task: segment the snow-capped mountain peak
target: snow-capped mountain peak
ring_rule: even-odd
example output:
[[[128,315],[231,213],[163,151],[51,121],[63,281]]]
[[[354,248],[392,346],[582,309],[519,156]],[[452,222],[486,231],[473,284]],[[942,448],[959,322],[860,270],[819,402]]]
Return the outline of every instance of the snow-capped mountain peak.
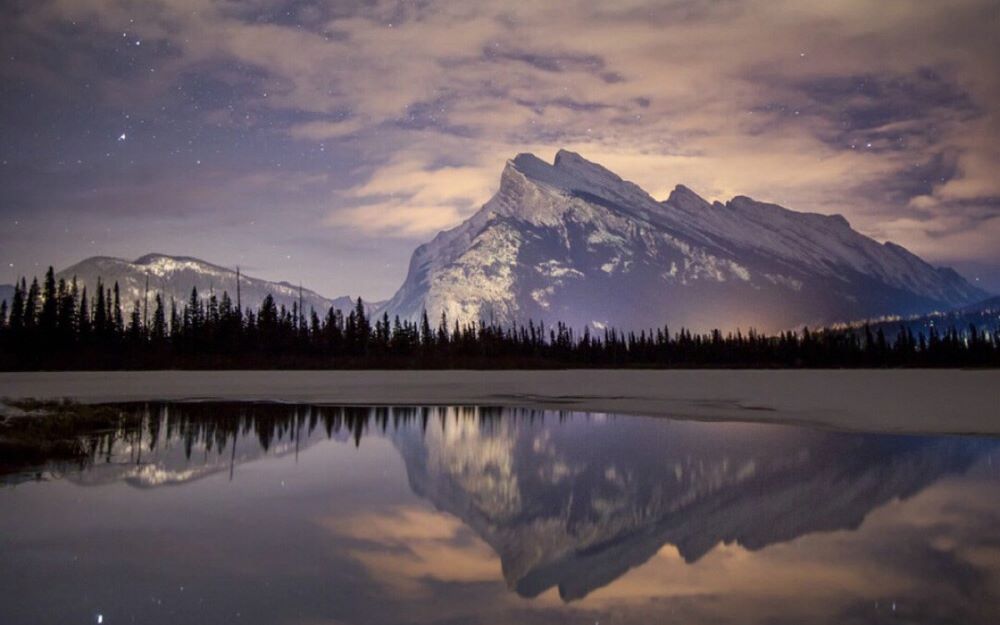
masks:
[[[533,183],[546,187],[553,191],[578,197],[605,200],[619,210],[630,208],[634,210],[640,206],[656,203],[652,197],[635,184],[624,180],[614,173],[600,165],[587,160],[578,154],[565,150],[559,150],[552,165],[531,154],[520,154],[508,163],[508,167],[513,167]]]
[[[666,201],[657,201],[638,186],[575,153],[561,150],[551,164],[531,154],[520,154],[506,163],[498,192],[465,223],[441,233],[414,253],[406,281],[384,310],[413,319],[423,311],[460,320],[491,319],[496,321],[559,320],[578,326],[652,327],[668,324],[696,329],[746,327],[774,329],[891,314],[910,314],[970,303],[986,296],[951,270],[936,269],[898,245],[879,243],[853,230],[842,216],[798,212],[740,195],[725,203],[711,203],[683,185],[677,185]]]
[[[86,259],[56,274],[70,283],[75,278],[80,289],[86,287],[92,294],[99,278],[108,289],[117,281],[124,310],[130,312],[135,303],[147,299],[150,308],[158,293],[168,307],[172,299],[179,306],[187,302],[194,287],[202,299],[227,293],[235,303],[237,295],[237,274],[235,270],[210,263],[193,257],[151,253],[132,261],[111,257],[94,257]],[[305,311],[312,309],[322,314],[331,307],[346,310],[354,305],[349,297],[327,298],[313,291],[285,282],[273,282],[242,274],[239,280],[239,294],[243,307],[257,308],[269,293],[278,305],[290,309],[301,300]]]

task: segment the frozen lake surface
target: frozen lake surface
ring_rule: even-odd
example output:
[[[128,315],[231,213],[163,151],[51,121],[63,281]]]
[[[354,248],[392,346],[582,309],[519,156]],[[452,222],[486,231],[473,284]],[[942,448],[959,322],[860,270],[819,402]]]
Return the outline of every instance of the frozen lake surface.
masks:
[[[1000,433],[1000,370],[498,370],[242,371],[51,372],[0,373],[0,412],[3,398],[71,399],[83,402],[108,402],[170,400],[272,401],[348,405],[431,405],[466,406],[489,405],[657,416],[690,419],[806,424],[841,430],[922,433]]]
[[[853,432],[785,425],[697,421],[519,408],[320,406],[306,403],[154,402],[115,406],[129,417],[120,428],[75,432],[76,457],[3,464],[0,493],[0,621],[6,625],[57,623],[277,623],[281,624],[512,623],[934,623],[995,624],[1000,619],[1000,439],[988,436],[930,436]]]

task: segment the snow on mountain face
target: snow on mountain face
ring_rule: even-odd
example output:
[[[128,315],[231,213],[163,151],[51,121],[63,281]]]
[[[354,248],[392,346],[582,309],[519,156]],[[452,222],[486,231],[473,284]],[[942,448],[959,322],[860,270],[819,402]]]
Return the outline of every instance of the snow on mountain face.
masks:
[[[91,257],[58,273],[56,279],[63,278],[69,283],[75,276],[80,289],[85,285],[91,294],[99,277],[109,289],[118,281],[123,307],[127,311],[131,311],[135,302],[143,299],[148,275],[150,311],[157,293],[162,294],[166,307],[173,298],[180,307],[189,300],[192,288],[197,288],[201,299],[206,299],[213,293],[220,298],[225,291],[236,302],[236,272],[195,258],[150,254],[131,262],[112,257]],[[241,300],[244,307],[257,308],[268,294],[272,295],[277,305],[290,309],[299,299],[299,287],[285,282],[272,282],[257,278],[240,275]],[[303,310],[315,309],[320,316],[331,307],[347,310],[354,306],[349,297],[329,299],[307,289],[302,289]]]
[[[572,152],[560,151],[551,165],[527,153],[507,162],[498,192],[477,213],[456,228],[442,232],[414,252],[406,281],[384,309],[392,315],[415,319],[425,309],[433,319],[443,312],[452,320],[490,319],[503,323],[532,320],[564,321],[573,326],[640,328],[669,325],[697,330],[743,327],[775,330],[890,314],[913,314],[951,308],[982,299],[986,295],[949,269],[935,268],[896,244],[879,243],[853,230],[843,217],[797,212],[739,195],[725,204],[708,202],[681,185],[664,202],[657,201],[636,185]]]

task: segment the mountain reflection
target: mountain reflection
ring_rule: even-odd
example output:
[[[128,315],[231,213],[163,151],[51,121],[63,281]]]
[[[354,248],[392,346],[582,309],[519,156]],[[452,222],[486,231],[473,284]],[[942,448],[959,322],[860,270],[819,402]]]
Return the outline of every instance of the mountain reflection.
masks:
[[[107,431],[73,433],[84,453],[73,463],[52,463],[6,476],[9,483],[26,477],[64,476],[80,485],[123,481],[140,489],[182,484],[214,474],[238,475],[239,466],[267,455],[297,454],[325,438],[361,445],[366,436],[387,437],[402,456],[412,491],[473,529],[499,556],[506,584],[522,596],[534,597],[555,586],[564,601],[582,598],[649,560],[666,545],[673,545],[685,562],[694,563],[718,545],[736,543],[750,552],[811,533],[857,528],[870,511],[894,499],[911,497],[945,474],[963,472],[998,444],[990,439],[835,433],[801,428],[725,423],[717,424],[484,408],[372,408],[261,404],[186,403],[123,405],[127,425]]]
[[[508,586],[531,598],[555,586],[564,600],[581,598],[649,559],[665,544],[674,544],[685,561],[695,562],[718,544],[735,542],[752,551],[813,532],[856,528],[871,510],[895,498],[907,498],[947,473],[962,472],[994,445],[994,441],[835,433],[802,429],[738,424],[709,424],[635,418],[621,419],[581,418],[571,428],[504,420],[484,427],[459,421],[445,430],[398,431],[392,436],[405,460],[412,490],[465,521],[499,554]]]

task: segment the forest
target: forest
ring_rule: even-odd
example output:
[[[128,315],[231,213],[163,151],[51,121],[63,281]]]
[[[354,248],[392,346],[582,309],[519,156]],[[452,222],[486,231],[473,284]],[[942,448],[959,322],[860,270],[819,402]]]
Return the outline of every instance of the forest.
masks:
[[[193,288],[187,302],[166,301],[158,294],[144,301],[123,302],[118,284],[106,285],[98,280],[93,292],[60,278],[50,268],[42,280],[19,280],[10,303],[0,302],[0,370],[232,369],[439,368],[501,369],[506,368],[864,368],[905,367],[995,367],[1000,365],[1000,328],[931,328],[926,335],[902,325],[890,339],[880,325],[793,331],[769,335],[754,331],[694,333],[665,326],[638,331],[574,329],[560,323],[553,326],[532,322],[515,326],[451,322],[443,315],[432,324],[426,313],[418,321],[391,319],[386,315],[370,318],[360,297],[352,310],[304,311],[301,306],[278,307],[269,295],[256,310],[245,308],[226,293],[203,297]]]

